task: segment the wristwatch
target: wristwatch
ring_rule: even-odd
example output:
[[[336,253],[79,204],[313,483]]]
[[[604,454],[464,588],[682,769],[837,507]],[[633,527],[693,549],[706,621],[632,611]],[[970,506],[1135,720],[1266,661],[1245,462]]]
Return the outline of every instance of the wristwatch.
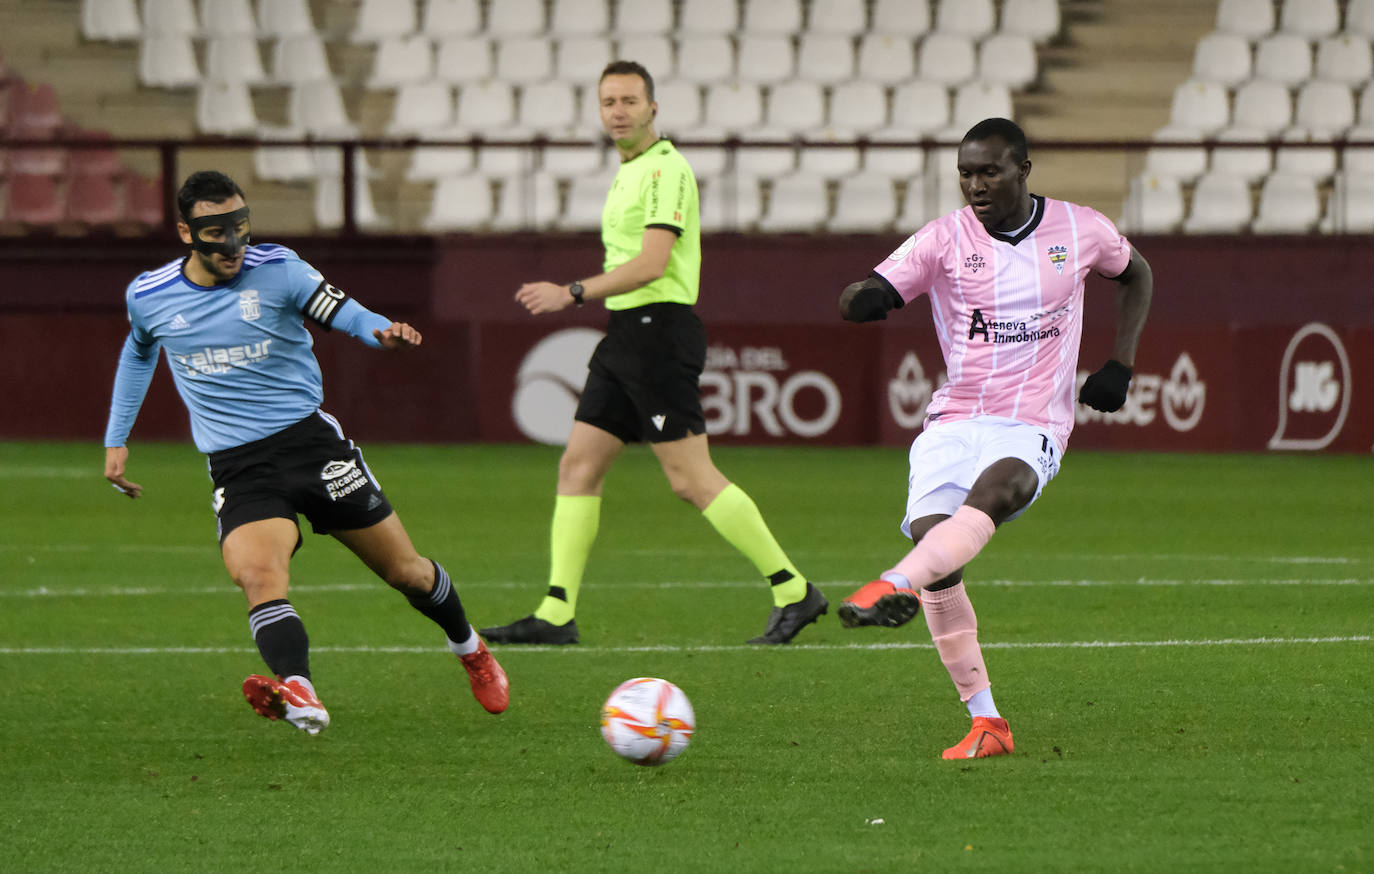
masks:
[[[584,287],[581,281],[573,281],[569,287],[571,295],[577,307],[582,307],[584,304]]]

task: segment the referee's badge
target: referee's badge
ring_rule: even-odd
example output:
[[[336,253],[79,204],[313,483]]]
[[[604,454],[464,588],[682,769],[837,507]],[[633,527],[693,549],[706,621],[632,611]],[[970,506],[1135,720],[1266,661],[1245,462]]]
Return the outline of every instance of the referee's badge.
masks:
[[[259,291],[250,289],[241,292],[239,304],[242,317],[245,321],[254,321],[260,318],[261,312],[259,298]]]

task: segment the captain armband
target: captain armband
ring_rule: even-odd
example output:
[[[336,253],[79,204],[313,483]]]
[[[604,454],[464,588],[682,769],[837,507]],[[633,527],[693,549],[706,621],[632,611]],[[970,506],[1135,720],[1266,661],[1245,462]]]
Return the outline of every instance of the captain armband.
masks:
[[[847,315],[848,321],[863,322],[886,319],[887,312],[903,307],[904,302],[899,294],[891,287],[866,286],[857,292],[849,302]]]
[[[321,281],[319,285],[311,295],[303,308],[303,313],[307,317],[326,330],[332,330],[332,323],[340,309],[349,298],[346,294],[326,281]]]

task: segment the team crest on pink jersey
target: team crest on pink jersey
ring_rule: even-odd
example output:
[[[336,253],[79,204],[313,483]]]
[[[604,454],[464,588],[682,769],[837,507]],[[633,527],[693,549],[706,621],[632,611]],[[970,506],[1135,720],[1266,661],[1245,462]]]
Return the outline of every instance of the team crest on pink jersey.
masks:
[[[986,263],[985,259],[977,253],[974,253],[964,260],[964,267],[973,273],[977,273]]]
[[[1067,258],[1067,247],[1060,245],[1054,245],[1049,247],[1047,251],[1049,259],[1055,268],[1058,274],[1062,275],[1063,268]]]

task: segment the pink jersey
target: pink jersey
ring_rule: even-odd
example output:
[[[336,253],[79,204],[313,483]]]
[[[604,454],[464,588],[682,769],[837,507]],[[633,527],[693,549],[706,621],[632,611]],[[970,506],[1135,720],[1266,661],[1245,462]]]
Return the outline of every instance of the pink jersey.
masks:
[[[983,415],[1009,418],[1048,429],[1062,453],[1074,424],[1074,387],[1082,328],[1083,293],[1089,269],[1111,278],[1120,275],[1129,264],[1131,247],[1109,219],[1090,207],[1033,195],[1033,217],[1017,236],[989,233],[968,206],[929,222],[874,269],[908,302],[928,292],[948,379],[935,393],[927,410],[926,426]]]

